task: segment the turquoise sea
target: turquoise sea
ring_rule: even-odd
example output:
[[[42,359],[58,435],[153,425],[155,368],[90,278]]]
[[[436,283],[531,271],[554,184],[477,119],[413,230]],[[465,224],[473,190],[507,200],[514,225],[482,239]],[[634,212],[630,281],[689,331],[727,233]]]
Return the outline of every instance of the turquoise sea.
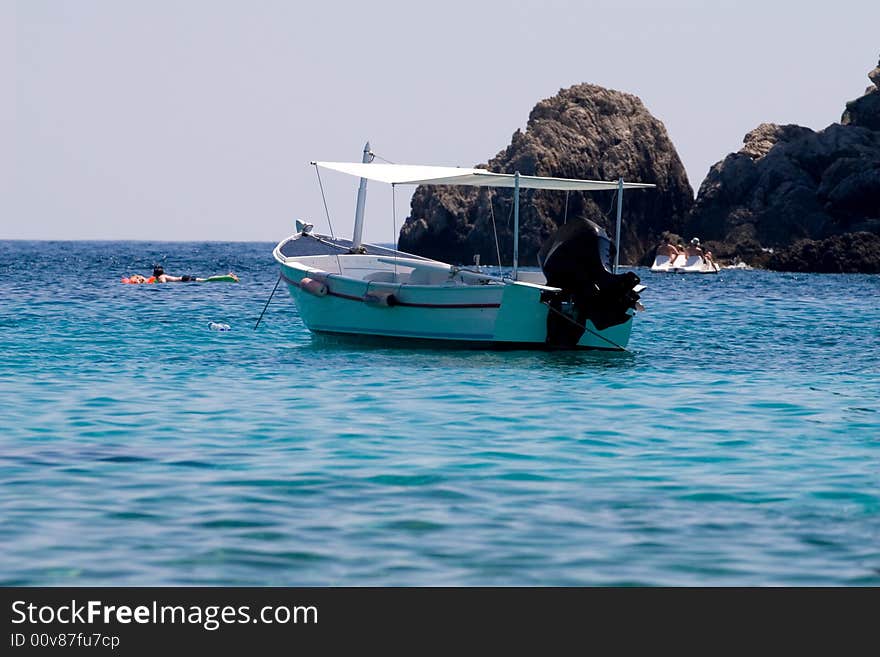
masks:
[[[302,324],[291,299],[279,289],[258,330],[252,330],[278,276],[268,243],[0,242],[0,585],[529,585],[880,585],[880,276],[725,271],[715,276],[656,275],[637,269],[647,287],[628,353],[444,351],[314,339]],[[149,270],[160,259],[169,273],[207,275],[236,271],[241,284],[120,285],[120,276]],[[231,331],[213,331],[210,322],[230,324]]]

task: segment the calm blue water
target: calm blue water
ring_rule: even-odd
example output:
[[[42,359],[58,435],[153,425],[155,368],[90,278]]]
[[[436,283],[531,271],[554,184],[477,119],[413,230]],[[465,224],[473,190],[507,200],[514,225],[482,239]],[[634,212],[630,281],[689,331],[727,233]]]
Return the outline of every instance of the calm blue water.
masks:
[[[279,291],[256,332],[252,329],[277,277],[269,244],[0,242],[0,585],[880,585],[880,277],[732,271],[713,276],[640,275],[648,286],[627,354],[412,350],[317,341],[305,330],[289,297]],[[121,286],[121,275],[148,271],[163,256],[169,273],[207,275],[236,271],[241,284]],[[230,332],[209,331],[209,322],[229,323]]]

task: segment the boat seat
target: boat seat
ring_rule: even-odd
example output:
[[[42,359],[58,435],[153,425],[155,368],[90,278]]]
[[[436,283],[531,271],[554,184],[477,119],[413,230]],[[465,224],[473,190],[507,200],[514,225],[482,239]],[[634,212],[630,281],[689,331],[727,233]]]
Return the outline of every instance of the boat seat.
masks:
[[[652,271],[656,271],[660,270],[665,271],[669,269],[672,265],[671,257],[668,255],[662,254],[656,256],[651,268]]]
[[[699,270],[703,268],[703,258],[699,255],[691,255],[693,256],[688,256],[686,262],[681,266],[685,269],[694,270]]]

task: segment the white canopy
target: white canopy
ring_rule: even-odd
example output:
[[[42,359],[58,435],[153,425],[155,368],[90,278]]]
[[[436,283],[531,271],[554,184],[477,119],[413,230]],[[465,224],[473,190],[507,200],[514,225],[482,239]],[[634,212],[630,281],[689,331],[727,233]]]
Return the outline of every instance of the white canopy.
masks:
[[[376,163],[312,162],[317,166],[359,177],[391,184],[434,185],[463,185],[513,188],[515,175],[511,174],[495,173],[481,169]],[[618,188],[618,181],[595,181],[519,175],[519,187],[524,189],[565,190],[596,191],[601,190],[613,190]],[[624,182],[624,189],[653,188],[653,184]]]

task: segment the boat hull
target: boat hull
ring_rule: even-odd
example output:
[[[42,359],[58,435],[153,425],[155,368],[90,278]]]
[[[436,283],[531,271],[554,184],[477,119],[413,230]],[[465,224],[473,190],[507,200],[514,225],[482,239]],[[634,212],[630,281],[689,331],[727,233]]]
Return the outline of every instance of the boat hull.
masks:
[[[553,349],[547,342],[547,316],[551,310],[541,297],[543,286],[522,282],[509,281],[502,285],[406,285],[370,282],[333,274],[317,274],[297,265],[281,263],[282,277],[306,327],[315,333],[350,336],[367,336],[400,340],[429,341],[437,345],[506,348]],[[588,320],[583,336],[573,348],[584,349],[624,350],[633,327],[631,315],[625,322],[600,331]],[[325,291],[310,283],[319,277]]]
[[[667,256],[663,255],[657,255],[651,267],[651,271],[655,273],[692,273],[707,274],[718,273],[720,269],[719,265],[698,255],[689,257],[680,256],[673,261]]]

